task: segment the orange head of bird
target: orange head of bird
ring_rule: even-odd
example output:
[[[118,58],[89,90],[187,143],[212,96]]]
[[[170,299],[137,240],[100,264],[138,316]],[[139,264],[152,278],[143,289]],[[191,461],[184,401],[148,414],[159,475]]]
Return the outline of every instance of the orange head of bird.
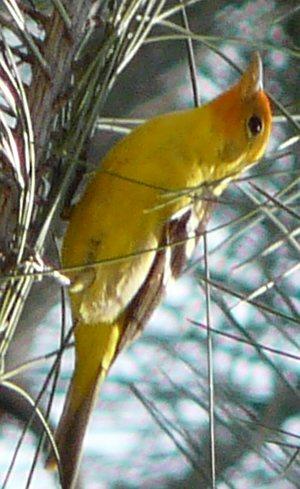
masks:
[[[237,84],[219,97],[212,103],[213,119],[216,132],[219,136],[218,145],[218,164],[220,167],[216,169],[219,176],[222,177],[237,175],[259,159],[264,153],[268,142],[271,130],[271,111],[269,101],[267,96],[263,89],[263,78],[262,63],[258,53],[254,53],[251,62]]]

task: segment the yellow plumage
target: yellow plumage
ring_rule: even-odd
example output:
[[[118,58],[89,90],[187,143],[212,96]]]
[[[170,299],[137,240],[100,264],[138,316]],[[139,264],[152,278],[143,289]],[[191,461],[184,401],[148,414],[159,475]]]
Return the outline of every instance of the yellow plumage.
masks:
[[[167,267],[175,277],[181,272],[185,247],[183,243],[168,251],[162,247],[179,241],[181,237],[199,234],[199,225],[207,213],[206,205],[196,198],[196,193],[180,194],[182,190],[205,184],[205,192],[212,196],[219,195],[229,182],[263,154],[270,134],[271,118],[267,97],[262,90],[261,65],[259,57],[255,55],[249,67],[237,85],[215,100],[201,108],[172,113],[156,117],[138,128],[112,148],[102,163],[101,169],[91,181],[83,197],[72,213],[70,223],[64,240],[62,260],[65,267],[84,265],[135,254],[123,261],[98,264],[71,275],[72,285],[70,292],[75,331],[76,365],[64,410],[56,436],[60,457],[63,487],[70,488],[74,482],[80,456],[82,441],[97,392],[117,354],[141,329],[158,302],[165,284]]]

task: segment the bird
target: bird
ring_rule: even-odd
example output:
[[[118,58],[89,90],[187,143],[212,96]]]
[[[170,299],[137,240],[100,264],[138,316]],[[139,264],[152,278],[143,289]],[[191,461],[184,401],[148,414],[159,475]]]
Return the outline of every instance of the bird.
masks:
[[[72,211],[62,247],[62,263],[71,282],[69,290],[75,339],[75,366],[63,410],[55,436],[59,457],[59,464],[51,454],[48,460],[48,467],[58,465],[63,489],[74,488],[82,455],[82,446],[88,423],[102,384],[120,352],[140,334],[160,301],[169,281],[180,276],[202,233],[213,208],[213,203],[231,182],[263,156],[271,133],[272,116],[268,97],[263,87],[263,69],[259,53],[255,52],[240,79],[226,91],[213,100],[199,107],[176,111],[153,117],[136,128],[112,147],[104,158],[101,165],[89,182],[83,195]]]

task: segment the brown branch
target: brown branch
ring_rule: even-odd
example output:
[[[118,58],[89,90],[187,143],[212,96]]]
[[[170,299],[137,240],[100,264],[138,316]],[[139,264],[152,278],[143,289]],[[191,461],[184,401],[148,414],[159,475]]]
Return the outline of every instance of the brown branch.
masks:
[[[55,102],[66,92],[66,87],[69,83],[72,73],[72,64],[78,45],[84,34],[84,30],[86,23],[93,1],[81,0],[75,2],[70,1],[66,2],[66,7],[69,16],[72,22],[71,37],[70,32],[66,30],[65,24],[59,12],[54,9],[52,14],[46,27],[45,38],[43,45],[43,55],[49,67],[50,75],[50,80],[37,62],[33,64],[32,81],[28,96],[31,115],[33,122],[35,138],[37,163],[41,161],[50,138],[53,121],[56,114]]]

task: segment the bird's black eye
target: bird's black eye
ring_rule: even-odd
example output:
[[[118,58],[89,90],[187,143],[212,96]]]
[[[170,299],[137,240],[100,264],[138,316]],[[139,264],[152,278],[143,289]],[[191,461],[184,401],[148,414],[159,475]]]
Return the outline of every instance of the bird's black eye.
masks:
[[[251,136],[257,136],[262,130],[263,124],[261,118],[255,115],[254,115],[250,117],[247,124],[248,125],[248,129],[250,133]]]

